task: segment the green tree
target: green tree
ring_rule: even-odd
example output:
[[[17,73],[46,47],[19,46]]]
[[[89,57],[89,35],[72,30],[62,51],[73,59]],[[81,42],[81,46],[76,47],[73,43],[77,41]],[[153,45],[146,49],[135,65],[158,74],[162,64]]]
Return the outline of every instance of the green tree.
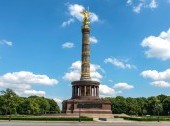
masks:
[[[50,112],[55,112],[60,113],[60,109],[57,103],[52,99],[47,99],[49,103],[50,106],[49,111]]]
[[[8,115],[13,114],[17,113],[16,112],[16,108],[17,104],[16,100],[18,97],[14,91],[8,88],[4,91],[5,90],[1,91],[2,96],[4,99],[4,106],[5,104],[4,108],[6,112],[4,113],[6,114],[10,114]]]
[[[155,105],[157,98],[153,96],[152,97],[148,97],[147,100],[147,114],[151,115],[155,115],[156,114],[154,110],[155,110]]]
[[[163,110],[162,104],[160,100],[157,99],[155,103],[154,112],[156,115],[157,113],[158,117]]]
[[[2,115],[6,114],[7,109],[5,103],[5,98],[2,96],[0,96],[0,115]]]
[[[170,96],[169,96],[163,100],[163,106],[164,114],[166,115],[170,115]]]
[[[159,99],[162,104],[165,98],[166,99],[168,96],[161,94],[162,95],[158,95],[157,97],[158,101]]]
[[[117,114],[126,113],[126,99],[125,98],[121,96],[117,96],[116,98],[111,99],[112,110],[112,114],[113,113]]]
[[[141,98],[136,98],[138,106],[138,114],[141,115],[146,115],[147,113],[147,107],[146,109],[147,102],[146,104],[147,100],[147,99],[143,97],[139,97]]]
[[[138,115],[139,107],[136,99],[134,98],[128,97],[127,99],[126,97],[126,103],[127,105],[126,109],[126,113],[130,115]]]
[[[29,114],[27,115],[33,114],[31,115],[39,114],[40,111],[39,106],[36,100],[34,99],[29,98],[25,98],[23,101],[23,102],[20,103],[19,112],[19,114],[27,114],[25,115]]]
[[[48,110],[49,112],[50,106],[50,105],[48,101],[48,100],[43,97],[35,96],[31,96],[27,98],[31,99],[36,100],[39,106],[40,112],[41,114],[45,114]]]

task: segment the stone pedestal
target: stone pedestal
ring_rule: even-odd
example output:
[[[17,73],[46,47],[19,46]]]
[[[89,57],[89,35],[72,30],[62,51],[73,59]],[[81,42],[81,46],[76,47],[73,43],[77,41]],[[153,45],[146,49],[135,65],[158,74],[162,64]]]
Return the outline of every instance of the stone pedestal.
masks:
[[[99,82],[95,81],[75,81],[73,82],[72,83],[72,98],[68,100],[63,101],[63,108],[62,112],[65,113],[90,113],[95,114],[99,113],[106,114],[110,114],[112,113],[111,108],[111,103],[108,101],[104,101],[99,98]]]
[[[112,113],[111,108],[110,102],[108,101],[102,101],[101,99],[95,100],[87,100],[73,99],[69,99],[71,100],[67,100],[63,101],[63,111],[61,112],[69,114],[72,113],[84,113],[99,114],[110,114]]]

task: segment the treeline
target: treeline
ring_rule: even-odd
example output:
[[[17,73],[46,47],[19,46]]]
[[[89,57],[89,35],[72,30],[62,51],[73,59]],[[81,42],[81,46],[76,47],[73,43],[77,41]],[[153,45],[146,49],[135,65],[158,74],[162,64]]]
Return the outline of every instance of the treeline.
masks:
[[[52,99],[45,98],[43,97],[35,96],[31,96],[27,98],[25,97],[19,97],[14,91],[10,89],[6,89],[5,91],[1,91],[0,100],[0,115],[20,114],[25,115],[38,115],[48,113],[59,113],[60,111],[60,109],[57,103]]]
[[[164,116],[170,115],[170,96],[162,95],[157,95],[159,96],[154,96],[146,98],[144,97],[137,98],[133,98],[129,97],[125,98],[121,96],[114,97],[114,98],[111,97],[107,98],[103,98],[109,100],[110,100],[112,109],[112,113],[116,114],[120,114],[124,113],[130,115],[140,115],[138,116],[147,115],[166,115]]]

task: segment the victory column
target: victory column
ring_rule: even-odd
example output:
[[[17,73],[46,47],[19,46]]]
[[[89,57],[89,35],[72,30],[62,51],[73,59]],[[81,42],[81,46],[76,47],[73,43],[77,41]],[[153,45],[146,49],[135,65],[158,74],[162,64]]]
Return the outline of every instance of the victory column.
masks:
[[[99,98],[99,87],[100,83],[97,81],[95,81],[91,80],[90,73],[90,43],[89,39],[90,29],[89,23],[90,23],[89,19],[90,13],[86,10],[80,13],[83,15],[83,24],[81,29],[82,35],[82,46],[81,65],[81,76],[79,81],[73,81],[72,84],[72,95],[71,99],[65,100],[63,102],[62,112],[65,113],[79,113],[81,110],[81,113],[92,113],[97,114],[95,113],[106,114],[110,114],[112,113],[111,108],[111,103],[108,101],[104,101]]]

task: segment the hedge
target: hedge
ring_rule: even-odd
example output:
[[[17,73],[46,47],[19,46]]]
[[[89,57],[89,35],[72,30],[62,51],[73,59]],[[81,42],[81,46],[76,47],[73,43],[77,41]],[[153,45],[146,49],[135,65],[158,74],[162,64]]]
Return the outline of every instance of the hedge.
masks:
[[[2,117],[0,117],[0,120],[10,120],[8,119],[13,120],[20,120],[35,121],[79,121],[79,118],[73,118],[75,117],[70,118],[64,117],[27,117],[17,116],[19,117],[15,116],[16,117],[11,116],[10,118],[6,116]],[[81,121],[93,121],[93,118],[85,117],[81,117],[81,119],[80,117]]]
[[[126,120],[130,120],[137,121],[158,121],[158,117],[122,117]],[[162,121],[170,121],[170,118],[166,117],[160,117],[159,120]]]

